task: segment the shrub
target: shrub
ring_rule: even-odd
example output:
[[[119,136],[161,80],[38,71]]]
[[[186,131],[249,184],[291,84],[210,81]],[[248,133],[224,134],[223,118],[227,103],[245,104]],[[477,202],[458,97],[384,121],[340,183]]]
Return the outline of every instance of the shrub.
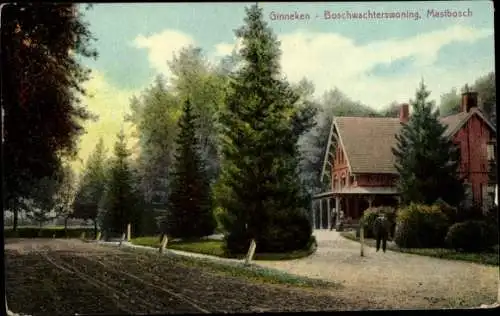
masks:
[[[458,215],[458,210],[457,208],[452,206],[443,200],[442,199],[438,199],[434,204],[436,206],[445,214],[448,219],[448,222],[450,226],[457,222],[460,219]]]
[[[390,235],[393,236],[394,232],[394,228],[396,221],[396,212],[394,208],[382,206],[380,207],[373,207],[368,209],[364,211],[362,219],[363,223],[364,231],[364,236],[367,238],[374,238],[375,236],[373,231],[374,223],[379,214],[384,213],[386,215],[391,227],[391,231]]]
[[[158,223],[157,214],[153,208],[149,207],[144,207],[143,211],[138,214],[136,222],[132,224],[131,233],[133,237],[139,237],[155,235],[161,234],[160,227]]]
[[[250,247],[251,238],[249,234],[245,229],[237,230],[233,229],[231,233],[224,235],[224,242],[223,249],[226,255],[230,256],[240,254],[245,254],[248,250],[249,245]]]
[[[68,228],[65,230],[62,226],[61,228],[57,227],[42,228],[30,227],[19,227],[16,232],[11,229],[4,229],[4,237],[7,238],[80,238],[81,234],[84,233],[86,238],[95,238],[93,228]]]
[[[306,249],[310,240],[312,233],[312,228],[309,220],[306,215],[298,212],[294,212],[282,217],[276,217],[274,220],[270,222],[268,229],[262,230],[262,235],[256,240],[258,243],[259,252],[272,253],[289,252],[289,251]]]
[[[481,252],[491,248],[498,243],[498,231],[494,224],[490,224],[484,221],[478,220],[472,220],[458,223],[451,226],[448,231],[445,241],[448,246],[458,251],[473,252]]]
[[[297,211],[284,214],[283,217],[273,213],[273,218],[268,221],[267,227],[261,227],[259,235],[256,239],[257,245],[256,253],[282,253],[297,250],[305,250],[315,239],[311,240],[312,228],[308,218],[306,215]],[[224,249],[228,255],[247,253],[251,238],[248,232],[242,227],[240,230],[234,230],[225,236],[225,244]]]
[[[395,241],[398,246],[404,248],[430,248],[441,247],[444,245],[444,241],[449,225],[448,218],[437,205],[430,206],[417,204],[411,204],[398,212],[395,236]]]

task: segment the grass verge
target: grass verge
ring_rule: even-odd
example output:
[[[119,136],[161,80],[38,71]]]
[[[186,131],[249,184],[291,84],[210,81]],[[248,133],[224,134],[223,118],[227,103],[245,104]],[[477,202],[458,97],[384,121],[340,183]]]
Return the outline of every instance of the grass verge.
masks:
[[[228,258],[243,259],[245,255],[230,255],[226,254],[223,248],[223,241],[219,240],[201,239],[203,240],[185,241],[169,241],[167,247],[169,249],[184,251],[214,256],[224,258]],[[272,261],[283,260],[291,260],[306,257],[314,253],[315,248],[311,246],[311,249],[294,251],[286,253],[255,253],[254,260]],[[138,245],[159,248],[160,246],[160,238],[157,236],[150,236],[148,237],[140,237],[131,239],[131,243]]]
[[[387,249],[398,252],[406,253],[424,256],[434,257],[442,259],[464,261],[482,264],[486,265],[499,266],[499,262],[498,245],[496,248],[497,252],[473,253],[458,252],[452,249],[438,248],[401,248],[393,243],[387,243]],[[356,237],[355,232],[342,232],[341,236],[350,240],[359,242],[359,237]],[[365,238],[365,245],[373,247],[377,246],[375,239]]]
[[[339,283],[331,282],[294,275],[274,269],[261,267],[254,265],[245,265],[239,262],[217,262],[209,259],[199,258],[192,258],[180,255],[171,254],[165,255],[159,255],[149,250],[137,248],[121,248],[126,252],[140,252],[148,256],[153,260],[165,260],[165,262],[179,264],[186,267],[198,269],[202,269],[204,273],[210,273],[222,276],[236,278],[246,280],[255,283],[259,283],[291,286],[307,288],[339,289],[343,286]]]

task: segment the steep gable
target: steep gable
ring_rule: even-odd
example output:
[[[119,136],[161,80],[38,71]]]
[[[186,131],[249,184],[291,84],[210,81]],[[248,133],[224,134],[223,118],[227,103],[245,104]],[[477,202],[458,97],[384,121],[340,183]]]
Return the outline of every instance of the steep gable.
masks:
[[[396,174],[397,172],[394,166],[395,162],[395,158],[392,153],[392,149],[396,144],[396,140],[395,135],[398,134],[402,126],[398,118],[349,117],[337,117],[333,120],[330,135],[330,139],[332,138],[335,131],[338,135],[338,140],[343,148],[349,167],[351,173]],[[495,128],[478,108],[474,108],[467,112],[462,112],[439,119],[446,127],[445,135],[451,137],[457,133],[460,129],[472,116],[476,115],[486,122],[495,134],[496,132]],[[322,175],[324,175],[325,170],[328,163],[331,140],[330,140],[324,159]]]
[[[462,112],[441,118],[440,121],[445,125],[447,125],[447,128],[445,132],[445,135],[450,137],[457,133],[466,123],[469,119],[475,115],[485,122],[492,132],[496,133],[496,129],[493,125],[485,116],[479,108],[475,107],[468,112]]]
[[[336,127],[343,145],[345,153],[350,165],[352,173],[396,173],[394,166],[394,159],[391,149],[395,144],[395,136],[399,131],[401,127],[399,119],[395,118],[344,117],[339,117],[335,119]]]

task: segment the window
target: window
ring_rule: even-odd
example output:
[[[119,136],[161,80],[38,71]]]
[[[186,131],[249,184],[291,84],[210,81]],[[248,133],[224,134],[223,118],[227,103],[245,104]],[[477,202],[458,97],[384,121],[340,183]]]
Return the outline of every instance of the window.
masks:
[[[472,184],[470,183],[464,183],[464,196],[465,198],[463,202],[465,208],[467,208],[471,207],[473,203],[473,199]]]
[[[488,143],[487,146],[487,157],[488,161],[492,161],[495,160],[496,153],[494,152],[496,151],[495,144],[493,143]]]
[[[494,207],[495,205],[496,186],[497,185],[492,184],[488,184],[486,187],[485,201],[488,208],[488,209]]]

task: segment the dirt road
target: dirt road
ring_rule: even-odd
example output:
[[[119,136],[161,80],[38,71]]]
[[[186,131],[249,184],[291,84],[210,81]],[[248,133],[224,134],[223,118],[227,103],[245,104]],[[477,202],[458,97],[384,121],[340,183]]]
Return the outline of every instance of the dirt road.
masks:
[[[6,268],[7,298],[9,309],[15,312],[36,315],[49,315],[94,314],[103,313],[107,314],[196,313],[221,312],[292,311],[339,310],[370,308],[369,300],[359,301],[340,300],[321,291],[251,283],[237,278],[210,273],[201,268],[186,266],[178,259],[166,256],[155,256],[87,243],[76,240],[33,239],[29,240],[9,240],[6,245]]]
[[[483,304],[491,304],[496,301],[498,288],[499,268],[467,262],[446,260],[391,251],[377,253],[373,247],[364,247],[365,256],[360,258],[360,244],[342,237],[336,231],[318,230],[314,232],[318,242],[318,248],[315,254],[309,257],[290,261],[258,261],[259,265],[306,277],[316,278],[324,280],[340,282],[344,285],[343,289],[335,294],[337,298],[345,297],[362,299],[369,296],[373,303],[372,308],[413,309],[425,309],[459,307],[477,307]]]

